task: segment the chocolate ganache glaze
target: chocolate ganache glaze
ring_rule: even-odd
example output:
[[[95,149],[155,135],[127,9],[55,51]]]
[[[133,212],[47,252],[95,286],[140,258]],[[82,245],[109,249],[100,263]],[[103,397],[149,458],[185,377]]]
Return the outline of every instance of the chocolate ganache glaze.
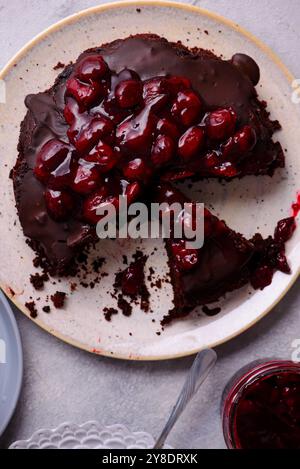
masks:
[[[193,89],[201,98],[207,112],[218,109],[231,108],[236,112],[238,129],[251,125],[256,130],[257,140],[255,147],[238,165],[238,171],[233,176],[240,177],[249,174],[272,174],[276,168],[284,166],[284,158],[280,144],[272,142],[272,134],[280,128],[279,123],[270,121],[264,104],[258,101],[255,86],[259,80],[259,68],[251,58],[243,54],[236,54],[230,61],[222,60],[210,52],[200,49],[188,49],[180,44],[175,44],[153,35],[138,35],[124,39],[84,52],[75,64],[67,66],[57,79],[53,87],[45,92],[27,96],[25,101],[28,111],[22,124],[19,145],[19,156],[13,172],[13,179],[18,211],[22,227],[33,248],[44,255],[49,263],[49,269],[59,273],[65,273],[67,265],[72,261],[79,246],[96,239],[94,225],[81,217],[83,199],[75,194],[76,203],[70,218],[60,222],[49,215],[44,198],[45,186],[33,175],[37,155],[45,143],[54,138],[70,144],[67,133],[69,127],[64,116],[66,81],[73,76],[77,64],[90,55],[101,54],[111,72],[111,93],[116,88],[121,76],[129,70],[137,74],[142,81],[161,76],[182,76],[190,80]],[[186,171],[184,175],[219,177],[200,167],[197,159],[185,164],[175,162],[173,166],[156,173],[154,178],[164,177],[171,180],[171,173],[177,174],[182,170]],[[123,193],[126,182],[116,191]],[[99,102],[98,110],[105,113],[103,106]]]

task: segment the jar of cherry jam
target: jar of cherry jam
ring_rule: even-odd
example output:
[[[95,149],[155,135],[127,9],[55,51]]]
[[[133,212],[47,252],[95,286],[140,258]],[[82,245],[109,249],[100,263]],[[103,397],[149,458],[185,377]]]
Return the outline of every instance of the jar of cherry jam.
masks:
[[[222,402],[222,409],[223,431],[226,444],[229,449],[300,449],[300,364],[289,361],[274,360],[266,362],[257,361],[240,370],[230,381],[224,391]]]

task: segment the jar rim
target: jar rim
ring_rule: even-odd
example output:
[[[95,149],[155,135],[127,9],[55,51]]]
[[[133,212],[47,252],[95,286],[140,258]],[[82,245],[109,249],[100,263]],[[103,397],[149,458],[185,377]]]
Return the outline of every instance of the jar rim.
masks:
[[[287,360],[272,359],[259,363],[253,362],[257,364],[251,368],[240,376],[233,380],[233,382],[224,400],[222,420],[223,433],[226,445],[230,449],[241,449],[241,447],[236,440],[237,440],[237,433],[234,428],[235,418],[235,413],[237,406],[237,404],[246,387],[263,377],[270,376],[279,372],[281,373],[288,372],[294,372],[300,375],[300,362],[295,362]]]

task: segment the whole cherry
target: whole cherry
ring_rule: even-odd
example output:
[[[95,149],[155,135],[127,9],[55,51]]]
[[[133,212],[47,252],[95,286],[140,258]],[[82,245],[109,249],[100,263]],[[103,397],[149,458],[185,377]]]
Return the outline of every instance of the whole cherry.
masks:
[[[131,80],[125,80],[118,84],[115,90],[115,95],[117,104],[122,108],[129,108],[133,107],[137,105],[141,102],[142,98],[142,83],[138,80],[129,79]]]
[[[37,155],[36,160],[36,164],[34,169],[34,173],[37,178],[43,183],[47,183],[51,172],[55,170],[67,157],[70,151],[69,145],[60,140],[56,139],[51,139],[43,145]]]
[[[197,126],[193,126],[186,131],[180,138],[178,144],[178,154],[183,160],[188,161],[197,155],[203,148],[205,141],[205,134],[203,129]]]
[[[73,198],[69,192],[63,190],[61,191],[54,190],[47,188],[44,194],[47,210],[50,215],[54,220],[58,221],[62,221],[66,219],[74,208],[74,202]]]
[[[188,127],[194,124],[198,120],[199,120],[202,109],[203,108],[201,100],[193,90],[185,90],[178,93],[175,99],[171,108],[171,113],[174,118],[180,122],[183,126]]]
[[[118,210],[119,204],[119,200],[118,196],[108,195],[107,187],[104,186],[97,191],[89,196],[84,200],[83,207],[83,216],[85,220],[92,224],[97,224],[105,215],[108,210],[111,214],[114,210]]]
[[[100,173],[98,169],[95,165],[91,164],[86,164],[84,161],[84,164],[79,164],[75,172],[73,180],[71,184],[71,188],[76,192],[82,194],[88,194],[92,192],[98,188],[102,181]]]
[[[108,136],[114,132],[114,126],[111,120],[103,115],[99,114],[92,117],[90,121],[83,127],[78,135],[75,140],[75,146],[78,152],[82,153],[87,152],[90,150],[99,142],[100,138],[104,138]]]
[[[102,87],[98,81],[91,81],[88,83],[84,83],[77,78],[73,77],[67,81],[66,86],[66,95],[71,96],[75,99],[81,108],[87,108],[92,106],[101,97],[102,93]]]
[[[80,61],[76,68],[75,74],[79,78],[84,81],[96,80],[103,77],[108,71],[108,67],[102,56],[98,54],[89,54]]]
[[[123,173],[126,179],[130,181],[137,181],[135,180],[146,182],[148,181],[152,174],[152,171],[144,160],[140,158],[135,158],[127,163],[124,167],[123,169]]]
[[[98,166],[100,173],[106,173],[110,171],[115,167],[118,162],[118,156],[116,152],[111,146],[101,140],[100,140],[96,146],[91,150],[89,154],[84,156],[84,160],[88,162],[93,163]]]
[[[174,142],[170,136],[164,135],[159,135],[155,141],[152,148],[151,159],[152,163],[157,167],[162,166],[172,160],[175,150],[175,146]]]
[[[206,124],[206,129],[208,136],[211,140],[217,141],[221,141],[233,135],[235,129],[237,118],[235,111],[231,108],[227,109],[220,109],[210,112],[207,116],[205,120]]]

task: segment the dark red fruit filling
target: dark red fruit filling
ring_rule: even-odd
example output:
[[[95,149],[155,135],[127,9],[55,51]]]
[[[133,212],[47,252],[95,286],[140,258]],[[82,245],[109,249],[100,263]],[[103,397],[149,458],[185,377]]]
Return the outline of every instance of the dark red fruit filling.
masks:
[[[175,120],[176,120],[184,126],[186,127],[190,126],[194,124],[199,120],[203,107],[200,98],[191,90],[185,90],[178,93],[171,108],[171,113]]]
[[[83,165],[79,165],[76,170],[74,176],[71,186],[74,191],[83,194],[88,194],[92,192],[97,189],[100,185],[102,180],[99,170],[96,166],[92,165],[88,165],[84,163]]]
[[[36,165],[34,169],[35,176],[43,183],[47,183],[53,171],[54,171],[64,162],[68,155],[70,150],[69,145],[59,140],[54,139],[47,142],[42,148],[37,155],[36,161]]]
[[[159,135],[155,141],[152,149],[151,158],[152,163],[157,167],[162,166],[166,164],[171,161],[175,151],[175,146],[174,142],[170,136],[166,135]]]
[[[99,190],[95,192],[85,199],[83,206],[83,216],[85,220],[92,224],[95,224],[102,219],[105,214],[105,210],[109,210],[112,205],[117,211],[119,204],[119,199],[117,195],[110,195],[107,186],[103,185]],[[100,209],[104,212],[99,214],[97,212]]]
[[[294,217],[290,217],[279,221],[275,230],[274,237],[276,242],[283,243],[284,243],[289,240],[292,236],[296,228],[296,224],[295,219]]]
[[[48,211],[54,219],[58,221],[63,220],[69,216],[72,211],[74,207],[74,200],[72,196],[69,192],[65,191],[59,191],[48,189],[44,193],[47,209]]]
[[[129,267],[122,272],[121,277],[121,286],[122,292],[126,295],[132,296],[136,296],[139,292],[141,284],[141,279],[143,279],[144,273],[144,263],[139,260],[131,263]]]
[[[135,106],[141,103],[142,97],[142,83],[138,80],[125,80],[116,87],[115,93],[117,104],[122,108],[130,108]]]
[[[300,369],[299,373],[293,372],[284,372],[261,378],[246,387],[236,405],[234,424],[238,446],[244,449],[300,449]]]
[[[208,114],[206,118],[207,133],[209,138],[216,141],[221,141],[231,136],[234,132],[237,118],[236,113],[231,109],[219,109]]]
[[[39,152],[34,170],[36,177],[49,189],[75,193],[81,202],[83,219],[93,225],[99,218],[95,213],[97,202],[102,204],[112,199],[117,207],[115,199],[124,192],[134,201],[152,179],[175,180],[197,175],[233,178],[239,174],[239,164],[253,149],[256,144],[258,130],[249,126],[239,127],[235,111],[231,109],[207,109],[204,100],[192,88],[190,80],[181,76],[154,77],[144,81],[133,71],[125,69],[117,74],[109,68],[100,54],[93,53],[81,58],[66,83],[64,116],[68,126],[67,136],[70,142],[64,142],[54,139],[46,143]],[[54,211],[49,210],[51,217]],[[190,263],[194,259],[191,254]]]
[[[204,129],[196,126],[190,128],[180,137],[178,145],[178,152],[180,157],[187,161],[190,160],[198,154],[198,156],[204,145],[205,137]]]
[[[201,255],[200,250],[194,249],[187,249],[185,246],[185,241],[183,240],[173,241],[171,246],[173,255],[178,268],[181,270],[190,270],[194,268],[197,264],[199,259],[199,255]]]
[[[79,78],[85,82],[91,80],[96,80],[103,77],[106,73],[108,69],[106,64],[101,55],[89,55],[88,57],[79,62],[77,69],[77,74]]]

